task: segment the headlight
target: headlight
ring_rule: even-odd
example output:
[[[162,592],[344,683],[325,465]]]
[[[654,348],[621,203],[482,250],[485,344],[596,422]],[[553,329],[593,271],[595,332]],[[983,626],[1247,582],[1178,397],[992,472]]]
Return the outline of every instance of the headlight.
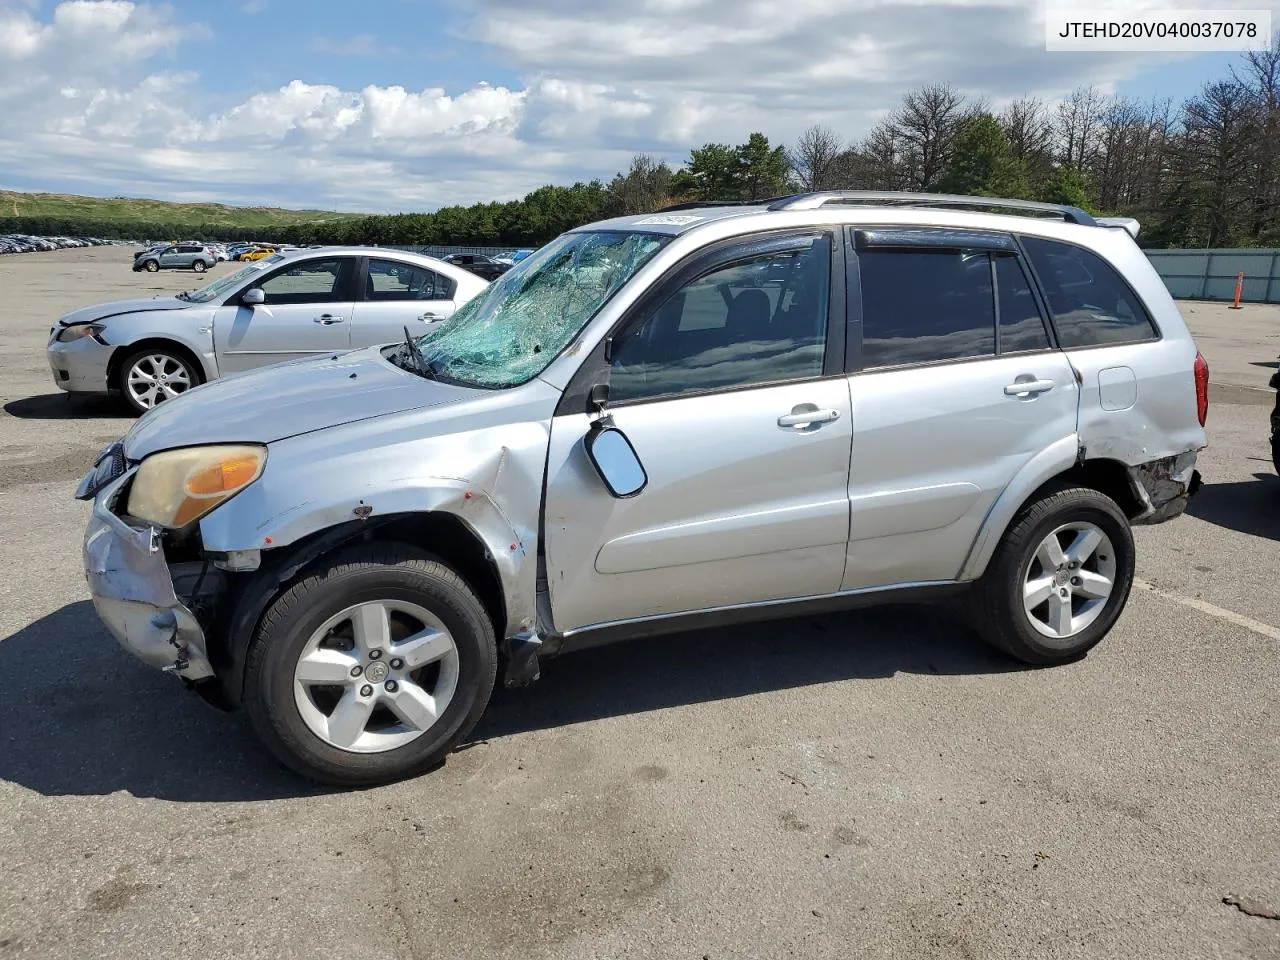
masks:
[[[90,336],[96,336],[106,328],[101,324],[93,323],[82,323],[68,326],[63,328],[57,333],[56,338],[59,342],[70,342]]]
[[[129,516],[168,528],[180,528],[198,519],[255,481],[261,474],[267,458],[267,448],[257,445],[218,445],[174,450],[154,454],[144,459],[132,482],[127,508]]]

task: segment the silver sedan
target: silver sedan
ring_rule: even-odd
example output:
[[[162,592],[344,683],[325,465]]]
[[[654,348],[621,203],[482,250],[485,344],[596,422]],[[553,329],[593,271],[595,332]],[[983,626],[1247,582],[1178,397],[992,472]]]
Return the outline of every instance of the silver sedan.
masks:
[[[211,379],[277,362],[404,340],[406,327],[417,336],[481,292],[488,282],[465,270],[439,260],[407,252],[372,248],[327,248],[277,254],[252,263],[197,290],[175,295],[120,301],[80,309],[60,318],[49,331],[48,357],[54,382],[60,389],[74,393],[119,392],[139,413]]]

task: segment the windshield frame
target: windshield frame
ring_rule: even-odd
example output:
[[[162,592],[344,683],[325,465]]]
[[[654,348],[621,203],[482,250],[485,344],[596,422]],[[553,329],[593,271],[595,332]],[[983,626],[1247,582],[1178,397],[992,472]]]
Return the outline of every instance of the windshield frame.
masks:
[[[458,308],[458,313],[500,285],[512,284],[529,272],[538,268],[543,261],[556,253],[558,243],[575,237],[592,236],[643,237],[656,241],[656,247],[576,325],[557,350],[530,374],[500,382],[485,382],[451,375],[449,371],[439,369],[427,353],[433,339],[440,331],[432,331],[414,340],[431,368],[430,377],[443,383],[477,389],[497,391],[521,387],[540,377],[575,344],[598,316],[677,238],[673,234],[663,232],[621,228],[601,229],[579,228],[562,234],[516,264],[487,286],[472,300]]]

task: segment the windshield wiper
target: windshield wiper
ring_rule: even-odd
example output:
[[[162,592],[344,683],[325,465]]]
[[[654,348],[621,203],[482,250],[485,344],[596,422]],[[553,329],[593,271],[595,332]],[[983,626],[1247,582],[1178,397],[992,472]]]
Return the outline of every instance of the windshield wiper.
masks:
[[[421,353],[407,325],[403,327],[405,334],[405,345],[408,355],[412,357],[416,371],[426,379],[436,379],[435,372],[430,364]]]
[[[184,291],[180,293],[175,295],[176,298],[181,300],[188,301],[190,300],[190,291]]]

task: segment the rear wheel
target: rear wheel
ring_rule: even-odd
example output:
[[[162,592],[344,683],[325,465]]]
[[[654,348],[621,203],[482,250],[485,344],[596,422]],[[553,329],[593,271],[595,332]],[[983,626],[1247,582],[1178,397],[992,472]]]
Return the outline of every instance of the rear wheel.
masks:
[[[1128,520],[1115,502],[1092,488],[1070,487],[1051,491],[1024,507],[1007,531],[975,593],[975,627],[990,643],[1026,662],[1043,666],[1077,659],[1099,642],[1111,629],[1126,604],[1134,576],[1135,548]]]
[[[309,778],[340,785],[376,784],[419,774],[439,764],[451,748],[474,727],[489,702],[496,676],[497,652],[492,625],[475,593],[453,570],[421,551],[403,545],[365,544],[337,556],[326,567],[289,588],[268,608],[247,655],[244,701],[251,723],[268,748],[284,763]]]
[[[188,359],[172,348],[154,347],[134,352],[121,364],[118,385],[125,399],[135,412],[143,413],[162,402],[179,396],[200,383],[199,373]]]
[[[207,268],[203,260],[197,260],[193,262],[192,268],[194,272],[201,273],[205,272]]]

